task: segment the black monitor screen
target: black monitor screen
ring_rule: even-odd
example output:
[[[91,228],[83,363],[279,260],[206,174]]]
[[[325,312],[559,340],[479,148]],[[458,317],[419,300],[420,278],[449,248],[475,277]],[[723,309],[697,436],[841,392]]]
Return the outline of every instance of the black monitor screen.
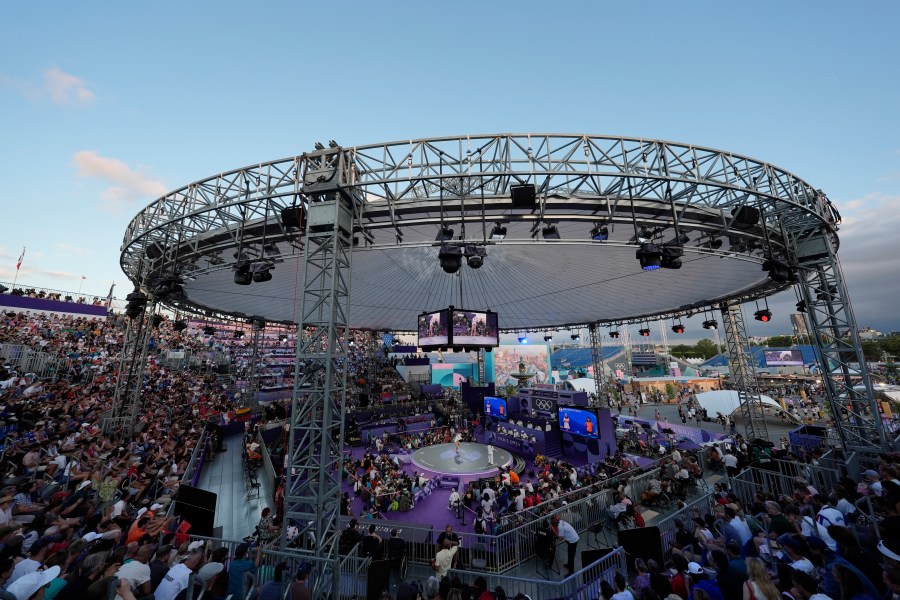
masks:
[[[448,311],[447,309],[419,315],[418,320],[418,344],[420,347],[425,346],[445,346],[449,345],[448,321]]]
[[[507,405],[505,399],[497,397],[485,396],[484,399],[484,413],[496,419],[501,419],[505,420],[508,418]]]
[[[599,438],[598,423],[598,419],[595,412],[583,409],[560,407],[558,411],[559,424],[562,431],[589,437]]]
[[[499,346],[499,334],[497,313],[489,312],[454,309],[452,313],[452,346],[471,346],[494,347]]]

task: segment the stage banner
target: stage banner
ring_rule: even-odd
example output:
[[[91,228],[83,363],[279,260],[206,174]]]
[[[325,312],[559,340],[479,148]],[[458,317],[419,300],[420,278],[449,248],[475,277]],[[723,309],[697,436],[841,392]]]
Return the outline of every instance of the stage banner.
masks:
[[[525,373],[533,376],[524,380],[523,387],[532,387],[537,384],[549,384],[551,380],[551,368],[549,348],[546,344],[537,344],[535,345],[504,345],[494,348],[492,352],[486,354],[486,377],[500,388],[510,385],[518,385],[519,379],[514,376],[520,373],[519,366],[520,362],[525,363]]]

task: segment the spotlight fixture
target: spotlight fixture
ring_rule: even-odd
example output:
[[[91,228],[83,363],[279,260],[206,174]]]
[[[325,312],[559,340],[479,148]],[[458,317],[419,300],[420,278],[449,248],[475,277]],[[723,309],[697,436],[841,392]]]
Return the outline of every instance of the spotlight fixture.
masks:
[[[440,242],[452,240],[454,235],[454,230],[451,228],[442,226],[439,230],[435,240]]]
[[[550,334],[546,335],[543,338],[545,342],[551,342],[553,339],[552,335],[548,335]]]
[[[609,231],[607,226],[603,224],[599,224],[591,230],[591,238],[595,241],[605,241],[608,239]]]
[[[717,329],[717,321],[713,319],[709,319],[711,320],[707,320],[702,323],[702,327],[705,329]]]
[[[660,249],[656,244],[648,243],[642,243],[636,253],[636,257],[639,261],[642,269],[647,271],[659,269],[662,256],[662,253]]]
[[[234,330],[233,335],[234,339],[238,339],[243,338],[245,334],[243,330]]]
[[[253,282],[266,282],[272,280],[273,277],[270,270],[265,269],[263,270],[257,271],[252,274],[252,278]]]
[[[188,325],[185,321],[180,320],[173,322],[173,330],[177,332],[180,332],[186,329],[187,329]]]
[[[581,339],[579,334],[572,334],[571,337],[572,341],[579,342]]]
[[[676,324],[671,327],[672,331],[677,334],[681,334],[684,333],[685,329],[684,325],[680,323]]]
[[[762,309],[755,312],[754,315],[755,320],[763,322],[767,322],[771,321],[772,315],[771,311],[768,309]]]
[[[205,326],[203,329],[203,333],[206,335],[210,336],[214,335],[216,331],[215,327],[211,326]]]
[[[777,283],[785,283],[793,279],[793,273],[791,267],[783,261],[777,260],[770,257],[762,263],[762,270],[768,272],[768,275],[771,280]]]
[[[620,332],[618,331],[610,331],[609,333],[609,337],[611,338],[618,339],[620,336]]]
[[[649,242],[653,238],[653,233],[646,227],[642,226],[639,231],[637,235],[637,241],[642,244]]]
[[[660,248],[661,252],[661,260],[660,265],[662,268],[673,269],[680,269],[682,265],[681,257],[684,255],[684,251],[682,247],[678,245],[665,245]]]
[[[711,250],[717,250],[722,247],[723,242],[721,238],[713,238],[704,245]]]
[[[250,271],[250,266],[249,262],[242,262],[235,265],[234,279],[234,283],[238,285],[249,285],[253,282],[253,277]]]
[[[163,321],[164,320],[162,316],[157,314],[152,316],[151,320],[151,324],[153,328],[158,328]]]
[[[649,337],[650,333],[650,329],[648,328],[641,328],[643,329],[639,329],[639,335],[642,337]]]
[[[494,226],[490,234],[490,240],[494,241],[504,240],[507,234],[507,229],[499,223],[494,225]]]
[[[127,304],[125,310],[126,315],[131,319],[135,319],[143,312],[148,300],[146,295],[136,289],[136,290],[130,293],[126,296]]]
[[[559,240],[560,236],[559,232],[555,224],[550,224],[542,229],[542,235],[545,240]]]
[[[439,259],[441,267],[446,273],[451,274],[456,273],[460,268],[462,264],[462,250],[458,245],[442,244],[439,253]]]
[[[796,308],[797,312],[802,313],[806,313],[807,311],[807,306],[805,301],[803,300],[802,300],[796,304]]]
[[[280,334],[278,337],[279,341],[283,342],[287,340],[288,338],[289,337],[285,334]]]
[[[526,335],[523,335],[518,337],[518,342],[521,344],[526,344],[528,343],[528,339]]]
[[[467,245],[465,248],[464,253],[467,260],[467,263],[470,268],[477,269],[483,265],[484,259],[486,256],[486,250],[483,246]]]

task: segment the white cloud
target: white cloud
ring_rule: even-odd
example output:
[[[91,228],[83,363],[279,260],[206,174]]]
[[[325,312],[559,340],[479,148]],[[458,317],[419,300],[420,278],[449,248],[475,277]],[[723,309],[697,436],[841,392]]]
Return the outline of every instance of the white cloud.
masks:
[[[43,73],[44,83],[43,89],[52,103],[60,105],[86,105],[91,103],[95,98],[94,94],[89,90],[85,81],[73,75],[64,72],[54,66]]]
[[[164,195],[167,190],[165,185],[161,181],[153,179],[139,169],[134,169],[119,159],[103,157],[93,151],[81,151],[75,154],[74,159],[77,170],[77,175],[81,177],[97,179],[111,185],[100,194],[102,202],[101,208],[113,212],[119,212],[140,199],[147,198],[154,198]]]
[[[58,243],[54,246],[62,252],[68,254],[72,254],[80,256],[85,256],[91,253],[90,250],[66,243]]]
[[[0,75],[0,84],[32,102],[46,100],[61,106],[87,106],[93,103],[96,97],[89,88],[86,81],[74,75],[67,73],[56,67],[46,69],[42,75],[42,82],[38,84],[28,81],[19,80],[6,76]]]

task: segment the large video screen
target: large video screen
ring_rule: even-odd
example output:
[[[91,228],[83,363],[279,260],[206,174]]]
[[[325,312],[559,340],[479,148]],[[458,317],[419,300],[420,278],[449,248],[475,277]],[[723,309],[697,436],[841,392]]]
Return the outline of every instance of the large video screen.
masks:
[[[498,397],[484,396],[484,413],[496,419],[500,419],[504,420],[508,419],[508,412],[506,400]]]
[[[439,311],[419,315],[418,320],[418,344],[420,347],[435,346],[449,346],[448,310],[444,309]]]
[[[804,364],[801,350],[775,350],[773,351],[763,351],[763,355],[767,366],[803,366]]]
[[[599,438],[598,423],[598,419],[596,413],[589,410],[573,408],[566,408],[560,407],[558,411],[559,424],[562,431],[589,437]]]
[[[476,346],[495,347],[499,345],[499,334],[497,313],[480,311],[471,311],[459,309],[453,309],[451,317],[452,321],[452,346]]]

